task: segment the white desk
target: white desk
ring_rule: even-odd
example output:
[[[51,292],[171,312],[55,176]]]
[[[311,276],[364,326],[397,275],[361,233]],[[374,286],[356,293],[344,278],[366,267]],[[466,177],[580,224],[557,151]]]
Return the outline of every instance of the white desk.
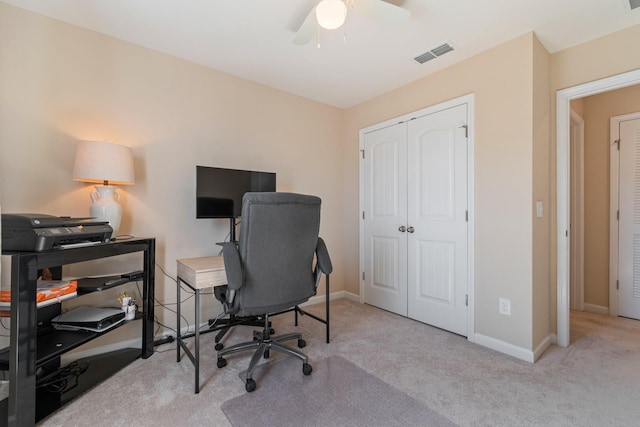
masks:
[[[199,393],[200,389],[199,384],[199,358],[200,314],[200,290],[217,286],[227,284],[226,272],[224,266],[224,261],[222,256],[212,256],[208,257],[193,258],[177,260],[177,328],[176,333],[177,337],[177,361],[180,362],[181,347],[195,366],[195,393]],[[180,322],[181,318],[180,309],[180,297],[181,281],[195,292],[195,331],[193,335],[187,334],[183,336],[181,332]],[[189,338],[194,335],[194,352],[192,353],[184,342],[184,338]]]

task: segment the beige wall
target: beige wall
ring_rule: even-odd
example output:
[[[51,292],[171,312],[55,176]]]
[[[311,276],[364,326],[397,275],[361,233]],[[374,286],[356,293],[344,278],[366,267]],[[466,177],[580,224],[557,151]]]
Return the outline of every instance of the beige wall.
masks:
[[[533,129],[532,125],[533,93],[532,85],[534,36],[527,34],[440,72],[346,110],[345,143],[345,219],[353,244],[345,247],[346,264],[354,267],[346,272],[348,290],[357,294],[358,260],[358,129],[450,99],[471,93],[475,94],[475,233],[475,332],[528,349],[532,348],[532,206]],[[511,299],[512,317],[498,314],[498,301],[500,297]]]
[[[640,25],[549,56],[533,34],[526,34],[451,67],[344,111],[323,105],[37,15],[0,3],[0,201],[4,211],[30,211],[79,216],[88,212],[90,186],[71,181],[70,173],[77,140],[105,139],[133,147],[138,181],[123,191],[125,215],[121,232],[158,237],[158,264],[175,276],[175,259],[217,253],[212,243],[223,240],[228,230],[225,222],[194,219],[194,165],[199,164],[276,171],[279,190],[313,193],[323,198],[322,234],[330,248],[335,267],[332,289],[359,293],[358,212],[358,129],[466,94],[475,94],[475,304],[475,333],[524,349],[534,349],[555,327],[555,255],[555,91],[640,67]],[[158,272],[157,292],[159,299],[171,303],[176,285]],[[511,299],[512,317],[498,315],[499,297]],[[535,200],[543,200],[545,217],[535,218]],[[160,316],[171,325],[175,320],[170,316]],[[551,145],[547,144],[549,123],[551,128]]]
[[[583,98],[578,98],[580,99],[571,100],[570,102],[570,106],[571,110],[578,114],[582,118],[584,114],[584,103]]]
[[[551,88],[554,95],[557,90],[571,87],[636,69],[640,67],[640,49],[637,49],[637,42],[640,38],[640,24],[555,53],[551,56]]]
[[[602,307],[609,307],[609,198],[610,178],[609,173],[610,157],[609,153],[610,133],[610,117],[631,113],[640,112],[640,86],[633,86],[583,98],[583,117],[585,121],[584,159],[585,165],[585,194],[584,203],[585,219],[584,270],[584,303]]]
[[[325,238],[333,259],[332,292],[344,288],[342,169],[342,111],[162,54],[0,3],[0,193],[3,212],[35,212],[59,215],[86,216],[90,205],[89,194],[93,186],[71,181],[71,173],[77,141],[89,139],[103,139],[133,147],[135,160],[136,184],[121,189],[125,215],[120,233],[157,237],[157,262],[171,277],[176,275],[176,259],[217,254],[220,248],[214,244],[223,240],[228,232],[227,220],[195,220],[195,164],[277,172],[278,190],[315,194],[323,199],[321,235]],[[156,295],[161,302],[175,302],[175,283],[156,270]],[[160,320],[175,326],[175,317],[159,309]],[[203,298],[210,307],[213,299]],[[125,269],[129,266],[104,266]]]
[[[532,348],[536,349],[549,336],[550,326],[550,257],[549,253],[550,237],[550,217],[554,214],[549,210],[550,204],[550,115],[551,101],[548,90],[549,84],[549,69],[550,55],[538,40],[534,37],[533,54],[533,194],[532,214],[533,218],[533,304],[532,308],[533,326]],[[543,210],[541,218],[537,216],[537,202],[541,202]]]

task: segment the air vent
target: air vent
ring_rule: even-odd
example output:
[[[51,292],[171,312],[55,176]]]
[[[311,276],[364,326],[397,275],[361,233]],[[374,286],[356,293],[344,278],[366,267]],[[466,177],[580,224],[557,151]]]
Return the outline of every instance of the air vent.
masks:
[[[428,61],[436,58],[436,57],[433,53],[429,52],[427,52],[414,58],[418,63],[422,64]]]
[[[450,43],[445,43],[437,47],[414,58],[414,60],[421,64],[422,64],[445,54],[454,50],[454,48]],[[640,0],[629,0],[634,1],[640,2]]]
[[[632,10],[636,8],[640,7],[640,0],[629,0],[630,6]]]

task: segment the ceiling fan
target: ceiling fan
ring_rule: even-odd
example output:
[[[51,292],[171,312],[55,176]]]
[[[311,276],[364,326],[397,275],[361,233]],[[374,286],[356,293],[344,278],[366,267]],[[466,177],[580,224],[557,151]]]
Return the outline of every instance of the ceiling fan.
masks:
[[[320,26],[326,29],[335,29],[339,28],[344,24],[348,12],[352,11],[366,15],[375,20],[383,23],[396,24],[405,22],[410,18],[411,12],[408,10],[382,0],[322,0],[313,7],[299,28],[293,41],[294,44],[303,45],[309,43]]]

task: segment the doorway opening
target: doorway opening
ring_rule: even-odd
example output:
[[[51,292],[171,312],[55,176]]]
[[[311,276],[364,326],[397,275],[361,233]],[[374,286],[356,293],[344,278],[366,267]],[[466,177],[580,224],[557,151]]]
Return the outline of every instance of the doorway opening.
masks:
[[[576,99],[629,86],[640,84],[640,69],[607,78],[561,90],[556,93],[556,134],[557,188],[557,225],[556,229],[557,251],[557,344],[564,347],[568,346],[570,342],[570,244],[569,228],[570,220],[570,125],[570,101]]]

